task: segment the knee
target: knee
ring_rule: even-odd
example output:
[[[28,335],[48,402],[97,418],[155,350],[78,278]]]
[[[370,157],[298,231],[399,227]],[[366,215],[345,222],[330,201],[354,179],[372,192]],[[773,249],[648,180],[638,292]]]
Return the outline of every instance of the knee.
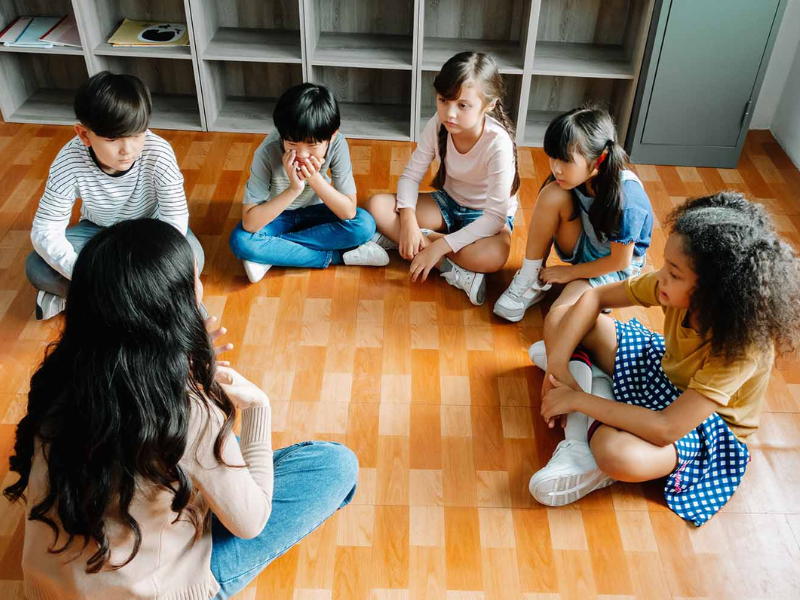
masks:
[[[612,431],[607,434],[601,430],[597,430],[591,445],[592,452],[599,469],[614,479],[620,481],[625,481],[631,479],[631,475],[637,471],[637,459],[630,444],[625,441],[624,437]]]
[[[248,241],[252,238],[253,234],[246,231],[243,227],[241,222],[239,222],[232,232],[229,238],[229,245],[232,251],[238,258],[242,258],[243,251]]]
[[[372,215],[366,210],[362,208],[357,208],[355,217],[345,222],[351,230],[359,245],[369,240],[374,236],[376,229],[376,224]]]
[[[365,203],[364,207],[371,215],[375,216],[383,213],[387,211],[393,211],[396,201],[394,195],[385,193],[377,194],[370,197]]]
[[[562,189],[556,182],[552,182],[541,190],[536,203],[536,209],[540,210],[543,209],[547,210],[560,211],[566,207],[572,210],[573,201],[572,196],[570,191]]]
[[[501,270],[506,263],[510,254],[510,236],[506,235],[501,235],[496,243],[490,246],[483,255],[485,266],[484,272],[491,273]]]
[[[350,502],[355,494],[358,479],[359,467],[358,459],[352,450],[341,444],[333,442],[318,442],[312,446],[319,455],[318,460],[320,465],[324,465],[324,471],[330,475],[330,485],[341,492],[340,496],[344,499],[342,506]]]

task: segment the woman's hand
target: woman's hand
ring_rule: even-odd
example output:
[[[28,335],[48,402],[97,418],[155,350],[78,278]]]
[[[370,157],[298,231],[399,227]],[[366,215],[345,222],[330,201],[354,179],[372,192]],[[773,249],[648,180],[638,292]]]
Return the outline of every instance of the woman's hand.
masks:
[[[399,254],[406,260],[413,260],[417,254],[427,246],[427,241],[420,229],[416,219],[415,213],[412,211],[410,217],[406,217],[401,213],[400,233],[398,247]]]
[[[260,388],[229,366],[218,363],[216,368],[215,379],[228,396],[236,408],[243,410],[251,407],[264,406],[269,406],[269,398]]]
[[[539,279],[543,282],[550,284],[565,284],[578,279],[574,273],[574,266],[555,266],[542,269],[539,273]]]
[[[415,283],[420,276],[423,283],[426,280],[431,270],[441,262],[442,258],[448,254],[451,250],[449,244],[442,238],[440,238],[429,245],[416,255],[412,261],[410,267],[411,281]]]
[[[540,413],[551,429],[555,426],[557,418],[568,415],[570,413],[575,411],[574,402],[577,394],[581,393],[564,384],[551,374],[546,375],[550,382],[551,386],[546,395],[542,396],[541,408]]]
[[[210,316],[204,320],[204,322],[211,339],[213,345],[218,339],[227,333],[227,329],[221,326],[216,329],[211,329],[217,321],[216,316]],[[215,354],[218,356],[223,353],[232,350],[234,346],[231,342],[219,345],[215,345],[214,348]]]

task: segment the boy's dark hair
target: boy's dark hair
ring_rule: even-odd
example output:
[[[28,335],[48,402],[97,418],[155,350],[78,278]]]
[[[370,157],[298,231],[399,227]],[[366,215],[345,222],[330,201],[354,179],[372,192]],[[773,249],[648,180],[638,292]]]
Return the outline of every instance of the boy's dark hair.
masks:
[[[587,105],[569,111],[558,116],[549,124],[544,137],[544,150],[548,157],[568,163],[572,162],[572,152],[578,152],[590,163],[598,159],[606,151],[606,157],[598,168],[598,174],[592,182],[592,186],[595,192],[595,200],[590,207],[588,215],[593,228],[600,239],[606,239],[618,233],[623,206],[623,194],[620,173],[628,165],[628,157],[618,141],[616,128],[613,120],[608,111],[601,107],[592,105]],[[575,208],[572,218],[577,218],[581,212],[574,194]],[[551,173],[545,184],[555,180]]]
[[[74,109],[77,119],[85,126],[98,136],[113,139],[132,136],[144,132],[149,126],[152,107],[150,92],[140,79],[132,75],[111,73],[106,70],[93,76],[83,83],[77,91],[74,100]]]
[[[278,100],[273,113],[273,119],[282,140],[294,142],[318,142],[329,141],[340,126],[340,113],[339,106],[334,96],[326,87],[311,83],[305,83],[290,87]]]
[[[769,215],[761,204],[750,202],[740,193],[729,191],[687,201],[672,212],[667,221],[672,233],[681,234],[684,248],[698,279],[691,298],[690,308],[696,315],[702,335],[711,334],[712,353],[729,359],[741,357],[754,349],[765,349],[774,344],[779,354],[793,352],[800,344],[800,260],[795,249],[778,235]]]

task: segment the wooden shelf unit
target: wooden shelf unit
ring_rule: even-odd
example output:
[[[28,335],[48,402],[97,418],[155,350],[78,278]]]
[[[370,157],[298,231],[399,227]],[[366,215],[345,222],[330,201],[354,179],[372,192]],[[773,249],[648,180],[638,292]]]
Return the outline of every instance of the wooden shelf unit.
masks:
[[[431,83],[444,62],[456,53],[468,50],[489,52],[495,57],[507,83],[506,106],[516,125],[519,145],[540,145],[550,118],[588,100],[607,105],[616,117],[621,141],[625,139],[655,0],[393,0],[193,0],[0,0],[0,29],[18,16],[75,14],[81,35],[83,48],[24,49],[0,47],[0,108],[8,122],[72,123],[71,95],[88,75],[107,69],[137,74],[151,87],[154,99],[154,127],[266,133],[271,129],[275,99],[289,86],[306,80],[330,86],[342,105],[344,135],[376,139],[415,140],[436,108]],[[124,18],[184,22],[189,27],[191,46],[175,48],[114,48],[106,41]]]

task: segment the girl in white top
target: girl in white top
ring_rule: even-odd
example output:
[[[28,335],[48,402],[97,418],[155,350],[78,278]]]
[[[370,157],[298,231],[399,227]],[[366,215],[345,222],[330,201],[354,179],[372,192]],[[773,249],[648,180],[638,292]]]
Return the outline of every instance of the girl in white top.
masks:
[[[399,180],[397,195],[379,193],[368,200],[367,209],[375,219],[378,231],[374,240],[387,249],[398,249],[401,256],[410,261],[411,281],[425,280],[433,267],[437,267],[448,283],[465,291],[474,305],[483,304],[486,294],[485,274],[500,270],[508,259],[519,183],[513,125],[502,105],[503,83],[495,62],[487,53],[464,52],[456,55],[445,63],[434,82],[437,100],[437,113],[427,124],[417,147]],[[434,159],[441,162],[432,186],[437,190],[431,193],[419,193],[419,185]]]

